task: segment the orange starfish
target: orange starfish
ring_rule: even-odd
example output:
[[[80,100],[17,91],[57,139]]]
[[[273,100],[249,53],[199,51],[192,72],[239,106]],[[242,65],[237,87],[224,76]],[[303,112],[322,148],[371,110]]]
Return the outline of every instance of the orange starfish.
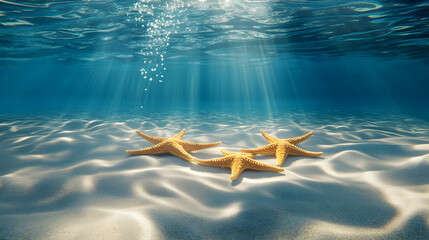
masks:
[[[195,158],[186,151],[190,151],[203,149],[217,146],[221,144],[221,142],[211,143],[196,143],[184,141],[182,139],[185,133],[185,128],[180,133],[170,138],[155,137],[136,131],[137,134],[146,140],[156,145],[150,147],[137,150],[127,150],[126,153],[131,155],[148,154],[157,154],[170,153],[178,157],[188,161],[192,162]]]
[[[312,136],[313,132],[310,132],[302,136],[297,137],[288,139],[278,139],[274,137],[269,135],[262,130],[261,132],[264,137],[269,143],[268,145],[259,148],[251,149],[241,149],[242,152],[254,154],[275,154],[277,161],[277,166],[281,166],[284,162],[286,157],[290,154],[291,155],[296,155],[314,157],[318,157],[322,155],[322,152],[313,152],[307,151],[297,147],[295,145],[300,143]]]
[[[266,171],[282,172],[284,169],[267,164],[256,161],[252,159],[255,155],[248,153],[236,153],[228,151],[222,149],[221,151],[225,157],[219,158],[206,160],[194,159],[195,162],[202,165],[218,167],[231,168],[231,180],[233,181],[237,179],[241,172],[247,169]]]

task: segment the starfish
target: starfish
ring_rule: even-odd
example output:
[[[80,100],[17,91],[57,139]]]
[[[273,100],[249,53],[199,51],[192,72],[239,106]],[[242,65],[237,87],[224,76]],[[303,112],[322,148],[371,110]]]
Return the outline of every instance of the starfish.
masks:
[[[231,180],[233,181],[237,179],[241,172],[247,169],[266,171],[282,172],[284,169],[267,164],[263,163],[253,160],[254,155],[249,153],[238,153],[227,151],[223,149],[221,151],[224,157],[206,160],[195,159],[195,162],[199,164],[209,166],[220,167],[231,168]]]
[[[217,146],[221,144],[221,142],[211,143],[196,143],[184,141],[182,139],[185,133],[185,128],[180,133],[170,138],[155,137],[136,131],[137,134],[146,140],[156,145],[150,147],[137,150],[127,150],[126,153],[131,155],[150,154],[157,154],[170,153],[178,157],[188,161],[192,162],[195,158],[186,151],[190,151],[203,149]]]
[[[260,131],[264,137],[269,143],[268,145],[259,148],[251,149],[241,149],[242,152],[254,154],[275,154],[277,159],[277,166],[281,166],[284,162],[286,158],[289,154],[292,155],[296,155],[312,157],[318,157],[322,155],[322,152],[313,152],[307,151],[297,147],[295,145],[300,143],[312,136],[313,132],[310,132],[304,135],[298,137],[287,139],[278,139],[274,137],[269,135],[262,130]]]

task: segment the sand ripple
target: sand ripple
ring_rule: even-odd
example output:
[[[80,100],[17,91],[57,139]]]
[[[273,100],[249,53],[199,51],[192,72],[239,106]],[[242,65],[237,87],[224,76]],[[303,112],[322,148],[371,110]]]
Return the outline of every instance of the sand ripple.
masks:
[[[206,113],[176,113],[142,116],[86,116],[74,115],[46,116],[0,115],[0,239],[151,239],[155,238],[218,239],[262,239],[285,238],[312,239],[376,238],[389,239],[423,239],[428,237],[429,190],[429,159],[428,146],[429,126],[426,120],[406,115],[356,114],[274,114],[270,117]],[[240,148],[261,146],[266,142],[259,133],[259,128],[281,138],[293,137],[313,130],[315,135],[299,146],[305,149],[325,152],[321,159],[291,156],[285,161],[285,173],[245,171],[236,182],[230,183],[229,170],[195,165],[169,155],[151,156],[127,156],[124,150],[151,146],[133,132],[137,129],[152,135],[171,136],[186,127],[185,139],[197,142],[224,142],[220,147],[194,152],[195,156],[202,158],[219,157],[221,147],[237,152]],[[257,156],[256,159],[271,164],[276,164],[272,156]]]

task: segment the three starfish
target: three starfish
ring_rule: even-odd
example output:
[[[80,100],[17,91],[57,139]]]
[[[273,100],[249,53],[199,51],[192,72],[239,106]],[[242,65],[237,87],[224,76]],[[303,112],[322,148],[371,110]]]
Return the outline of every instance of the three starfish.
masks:
[[[318,157],[322,155],[322,152],[313,152],[307,151],[297,147],[295,145],[300,143],[312,136],[313,132],[310,132],[304,135],[298,137],[287,139],[278,139],[274,137],[269,135],[262,130],[260,131],[264,137],[269,143],[268,145],[259,148],[249,149],[241,149],[242,152],[254,154],[275,154],[277,161],[277,166],[281,166],[284,162],[286,158],[289,154],[292,155],[296,155],[312,157]]]
[[[131,155],[152,154],[157,154],[170,153],[178,157],[188,161],[192,162],[195,158],[186,151],[198,150],[217,146],[221,144],[221,142],[211,143],[196,143],[184,141],[182,139],[185,133],[185,128],[180,133],[170,138],[155,137],[136,131],[137,134],[146,140],[156,145],[150,147],[137,150],[127,150],[126,153]]]
[[[281,166],[288,155],[297,155],[315,157],[321,156],[324,153],[318,152],[311,152],[298,148],[295,145],[304,141],[314,133],[312,132],[299,137],[287,139],[278,139],[269,135],[262,130],[260,131],[264,137],[270,144],[259,148],[251,149],[241,149],[242,153],[235,153],[221,149],[224,157],[205,160],[198,159],[189,154],[188,151],[198,150],[218,146],[222,142],[210,143],[196,143],[184,141],[182,139],[185,133],[185,128],[180,133],[170,138],[155,137],[136,131],[139,136],[156,145],[138,150],[127,150],[126,153],[131,155],[148,154],[157,154],[170,153],[185,160],[208,166],[231,168],[231,181],[237,179],[241,172],[247,169],[266,171],[282,172],[284,169],[274,166],[256,161],[253,158],[255,154],[276,154],[277,162],[277,166]]]

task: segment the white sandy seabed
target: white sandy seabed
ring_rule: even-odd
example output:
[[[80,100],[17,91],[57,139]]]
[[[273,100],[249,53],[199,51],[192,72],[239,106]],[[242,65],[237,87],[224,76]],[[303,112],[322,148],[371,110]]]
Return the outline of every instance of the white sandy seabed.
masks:
[[[289,114],[250,116],[227,114],[188,114],[172,113],[147,116],[128,115],[97,117],[85,115],[0,115],[0,239],[244,239],[429,239],[429,121],[405,115],[363,114]],[[146,156],[126,156],[125,150],[152,146],[134,133],[137,129],[150,135],[171,137],[183,128],[187,129],[184,140],[196,142],[224,142],[220,147],[192,152],[194,156],[204,159],[219,157],[222,148],[232,151],[266,145],[265,139],[259,133],[260,128],[279,138],[291,138],[314,130],[314,136],[297,146],[310,151],[324,151],[324,156],[317,158],[289,156],[284,164],[285,172],[279,173],[246,170],[236,181],[231,182],[229,169],[195,165],[170,155]],[[274,155],[257,155],[255,159],[275,165]]]

